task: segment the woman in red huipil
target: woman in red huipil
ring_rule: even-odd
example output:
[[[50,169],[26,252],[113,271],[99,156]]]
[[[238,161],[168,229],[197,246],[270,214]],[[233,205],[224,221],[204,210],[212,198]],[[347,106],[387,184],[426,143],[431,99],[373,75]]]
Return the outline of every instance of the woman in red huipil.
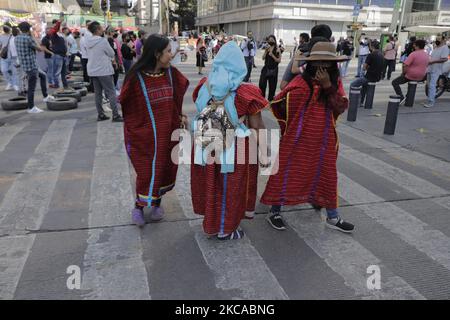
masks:
[[[283,136],[281,141],[278,159],[278,172],[270,177],[265,191],[260,202],[273,206],[267,220],[276,230],[286,230],[285,224],[280,214],[281,206],[310,203],[318,210],[326,208],[328,217],[326,225],[346,233],[354,231],[354,226],[340,218],[338,213],[337,176],[338,136],[336,130],[336,120],[348,107],[348,101],[339,75],[338,62],[347,59],[345,56],[337,57],[335,47],[331,42],[318,42],[313,47],[309,57],[301,56],[296,60],[303,60],[307,62],[306,68],[302,75],[297,76],[272,102],[272,109],[280,125]]]
[[[247,69],[242,52],[234,41],[223,46],[214,60],[211,71],[207,78],[202,79],[193,94],[193,98],[196,103],[197,111],[201,112],[212,100],[223,100],[233,122],[242,134],[233,139],[235,146],[224,151],[231,155],[232,160],[216,163],[198,161],[197,155],[200,151],[200,159],[205,159],[202,148],[194,144],[193,161],[191,167],[191,185],[193,208],[195,213],[204,216],[203,226],[205,233],[209,236],[216,236],[220,240],[232,240],[241,238],[245,235],[239,227],[241,220],[246,217],[252,219],[256,205],[258,165],[256,161],[252,163],[251,159],[257,160],[257,155],[250,153],[249,139],[257,139],[254,135],[250,135],[252,129],[258,130],[265,128],[260,112],[268,105],[268,101],[263,98],[260,89],[252,84],[242,83],[247,73]],[[260,157],[259,161],[263,167],[268,167],[268,159]],[[239,119],[248,118],[244,123],[239,124]],[[214,154],[215,159],[220,158],[218,154]],[[208,159],[211,159],[212,155],[208,155]]]
[[[137,175],[136,184],[136,200],[135,207],[132,211],[132,219],[135,224],[141,227],[145,225],[143,210],[144,206],[151,207],[151,219],[157,221],[162,219],[164,212],[160,205],[163,195],[174,188],[178,166],[171,161],[171,151],[178,143],[171,141],[172,132],[180,127],[180,123],[186,122],[182,112],[183,98],[190,82],[174,67],[170,65],[172,58],[170,43],[168,38],[158,35],[151,35],[145,42],[142,56],[130,70],[125,79],[120,97],[124,118],[124,131],[126,148]]]

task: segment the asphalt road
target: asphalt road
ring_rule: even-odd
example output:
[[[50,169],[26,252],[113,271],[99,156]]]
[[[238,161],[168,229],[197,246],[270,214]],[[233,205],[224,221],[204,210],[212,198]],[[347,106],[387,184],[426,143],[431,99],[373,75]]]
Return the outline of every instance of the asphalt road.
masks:
[[[201,217],[192,214],[189,168],[181,165],[176,189],[162,200],[167,214],[163,221],[138,230],[130,222],[129,212],[133,202],[132,176],[123,144],[122,125],[108,122],[97,123],[92,94],[82,100],[77,110],[29,115],[23,111],[8,112],[0,111],[0,151],[0,299],[450,299],[450,163],[450,95],[443,96],[432,111],[422,108],[419,102],[424,102],[423,89],[419,88],[415,108],[401,108],[396,136],[382,135],[388,97],[394,91],[386,80],[377,86],[374,110],[359,109],[358,122],[348,123],[344,114],[337,125],[341,143],[339,163],[339,191],[342,216],[356,225],[356,233],[348,235],[325,228],[322,218],[307,206],[287,207],[284,216],[288,224],[288,232],[276,232],[265,221],[266,207],[259,205],[256,219],[241,223],[247,236],[240,241],[221,243],[206,238],[201,229]],[[191,94],[200,77],[193,66],[193,56],[180,68],[192,81],[185,102],[185,112],[192,116],[194,109]],[[264,119],[269,127],[277,127],[271,115],[265,112]],[[259,68],[253,73],[253,82],[257,83],[262,63],[258,61]],[[264,192],[265,177],[260,177],[258,193]],[[0,91],[0,100],[14,95],[10,92]],[[75,276],[78,269],[81,277],[79,289]]]

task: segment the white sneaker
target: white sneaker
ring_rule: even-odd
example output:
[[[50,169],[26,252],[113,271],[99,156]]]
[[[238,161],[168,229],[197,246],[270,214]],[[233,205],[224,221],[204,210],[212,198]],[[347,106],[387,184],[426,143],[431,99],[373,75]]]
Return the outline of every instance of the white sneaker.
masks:
[[[108,105],[103,105],[103,108],[104,112],[112,112],[112,109],[107,106]]]
[[[47,96],[47,97],[43,99],[43,102],[46,103],[50,101],[54,101],[55,99],[56,98],[50,95]]]
[[[39,108],[35,106],[33,108],[27,111],[30,114],[36,114],[44,112],[44,111]]]
[[[13,86],[10,84],[9,84],[5,87],[5,91],[9,91],[13,89]]]
[[[16,86],[13,86],[13,89],[18,92],[20,90],[18,86],[14,85]]]
[[[116,90],[116,96],[120,96],[121,92],[120,90]]]
[[[432,108],[433,106],[433,105],[429,103],[426,103],[422,106],[425,108]]]

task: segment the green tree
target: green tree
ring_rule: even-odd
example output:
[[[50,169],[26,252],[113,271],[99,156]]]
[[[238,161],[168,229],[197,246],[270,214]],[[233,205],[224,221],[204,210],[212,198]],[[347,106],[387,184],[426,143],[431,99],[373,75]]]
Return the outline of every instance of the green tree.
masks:
[[[90,11],[92,13],[90,14],[99,15],[103,15],[103,11],[101,9],[101,0],[94,0]]]
[[[195,29],[195,19],[197,15],[197,0],[172,0],[176,8],[172,13],[179,17],[174,17],[171,13],[171,25],[174,21],[178,21],[180,26],[180,30],[190,30]]]

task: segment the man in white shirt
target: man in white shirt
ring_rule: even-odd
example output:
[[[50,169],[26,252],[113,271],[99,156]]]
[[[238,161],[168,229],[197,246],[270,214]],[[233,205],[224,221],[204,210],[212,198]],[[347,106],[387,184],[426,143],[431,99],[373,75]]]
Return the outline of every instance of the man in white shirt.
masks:
[[[365,63],[367,57],[370,53],[369,44],[368,38],[364,38],[362,37],[366,34],[362,34],[360,39],[360,43],[358,59],[358,65],[356,77],[362,77],[364,76],[364,72],[363,67]]]
[[[253,34],[250,30],[247,34],[247,39],[243,40],[240,47],[243,52],[247,66],[248,73],[247,74],[244,80],[244,82],[249,82],[250,80],[252,69],[254,65],[254,58],[256,55],[256,47],[257,49],[256,43],[253,37]]]
[[[171,64],[175,66],[179,65],[181,62],[181,53],[182,51],[180,47],[180,43],[178,39],[178,35],[175,33],[174,32],[173,37],[170,42],[171,44],[171,49],[173,56],[173,60],[172,58]]]
[[[428,102],[424,104],[424,108],[430,108],[434,107],[437,86],[437,82],[439,78],[443,73],[443,69],[444,63],[448,61],[449,52],[449,48],[446,44],[446,41],[444,37],[437,37],[435,44],[436,46],[431,54],[431,58],[429,64],[428,72],[427,76],[428,92]]]
[[[86,23],[86,27],[80,29],[81,38],[80,43],[80,47],[81,59],[83,71],[83,81],[91,84],[88,88],[89,93],[94,91],[92,81],[91,83],[90,78],[88,75],[87,68],[88,60],[88,56],[86,42],[88,38],[92,36],[92,33],[87,29],[91,21],[87,19]]]

